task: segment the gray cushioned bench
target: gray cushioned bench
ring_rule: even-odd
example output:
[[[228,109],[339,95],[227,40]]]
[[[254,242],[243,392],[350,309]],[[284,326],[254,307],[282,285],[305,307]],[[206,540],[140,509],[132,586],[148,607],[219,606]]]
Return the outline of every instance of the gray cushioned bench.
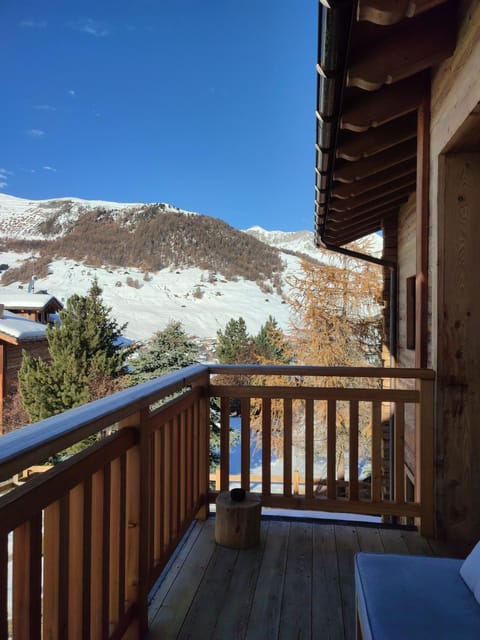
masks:
[[[355,558],[355,578],[358,634],[364,640],[480,640],[480,605],[459,574],[463,561],[454,559],[366,553],[358,553]]]

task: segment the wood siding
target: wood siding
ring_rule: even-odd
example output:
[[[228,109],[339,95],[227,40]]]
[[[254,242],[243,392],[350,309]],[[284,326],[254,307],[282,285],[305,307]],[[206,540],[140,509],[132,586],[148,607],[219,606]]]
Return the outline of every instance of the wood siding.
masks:
[[[35,357],[40,357],[47,360],[49,356],[48,349],[48,344],[46,340],[41,340],[43,341],[26,342],[19,345],[5,344],[6,360],[6,391],[9,392],[16,383],[18,378],[18,372],[21,366],[22,360],[22,353],[24,349],[26,351],[31,355]]]
[[[480,429],[478,421],[479,404],[476,398],[480,384],[478,365],[480,350],[477,333],[480,326],[480,308],[478,302],[478,283],[479,256],[475,240],[480,232],[478,217],[480,202],[480,158],[478,154],[469,158],[467,153],[480,150],[480,137],[477,123],[480,101],[480,85],[478,73],[480,66],[480,2],[461,2],[457,45],[453,55],[439,66],[432,79],[431,100],[429,272],[429,315],[433,318],[431,339],[429,345],[429,365],[438,371],[436,442],[436,501],[438,534],[449,538],[477,539],[480,535],[480,449]]]
[[[397,351],[397,363],[399,367],[415,368],[415,350],[407,349],[407,307],[406,302],[407,298],[406,283],[408,278],[416,274],[416,239],[415,235],[416,215],[416,203],[415,194],[412,194],[407,202],[399,212],[398,225],[398,311],[397,328],[398,332]],[[407,405],[405,412],[405,463],[412,473],[414,472],[415,448],[415,408]],[[399,380],[397,384],[398,388],[407,389],[415,389],[414,381],[408,380]]]

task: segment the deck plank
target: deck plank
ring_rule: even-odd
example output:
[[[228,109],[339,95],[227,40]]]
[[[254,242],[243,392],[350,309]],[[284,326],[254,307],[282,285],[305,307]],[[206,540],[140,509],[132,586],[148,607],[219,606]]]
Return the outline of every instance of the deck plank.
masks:
[[[353,640],[355,636],[354,601],[354,555],[356,551],[430,555],[444,549],[441,545],[426,540],[414,531],[374,526],[306,521],[263,520],[262,524],[261,545],[254,549],[238,551],[216,546],[214,540],[214,518],[195,525],[172,564],[150,606],[152,638],[203,640],[208,637],[217,640],[288,640],[292,638],[320,638],[327,640]]]
[[[213,531],[214,531],[214,519],[209,519],[203,525],[201,531],[184,562],[181,569],[164,598],[162,605],[152,617],[151,628],[153,632],[164,640],[174,640],[177,636],[201,582],[205,571],[211,559],[215,546]]]
[[[217,545],[189,610],[178,636],[179,640],[187,640],[199,637],[198,633],[201,628],[203,638],[211,638],[213,634],[217,620],[220,614],[228,592],[234,569],[239,553],[238,549],[232,549]]]
[[[379,529],[380,538],[381,538],[385,553],[394,554],[408,554],[409,552],[404,539],[402,538],[401,531],[396,529]]]
[[[356,631],[355,626],[355,597],[354,574],[354,554],[360,550],[356,527],[345,525],[335,525],[334,529],[337,548],[337,554],[340,586],[344,626],[344,636],[345,640],[354,640]]]
[[[312,583],[312,523],[299,523],[290,528],[282,605],[280,619],[279,640],[289,640],[293,638],[300,640],[311,638]]]
[[[246,640],[257,640],[274,639],[278,637],[285,573],[290,526],[288,522],[272,522],[269,525],[265,548],[256,588],[246,636]]]
[[[339,580],[336,544],[333,525],[322,524],[313,526],[313,561],[312,584],[312,638],[321,638],[327,640],[343,640],[344,634],[341,594]]]
[[[261,528],[260,545],[255,548],[245,550],[239,554],[234,568],[232,577],[224,601],[224,605],[219,615],[213,635],[213,640],[243,640],[246,634],[262,559],[264,553],[269,525],[268,521],[262,521]]]

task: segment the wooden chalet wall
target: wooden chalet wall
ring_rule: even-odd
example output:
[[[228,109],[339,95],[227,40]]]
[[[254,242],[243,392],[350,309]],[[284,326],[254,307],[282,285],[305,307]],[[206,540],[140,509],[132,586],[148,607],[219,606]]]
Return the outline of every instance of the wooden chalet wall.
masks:
[[[1,376],[0,381],[0,434],[2,430],[3,420],[3,408],[6,397],[15,390],[18,380],[18,372],[21,366],[23,349],[31,355],[35,357],[40,357],[44,359],[49,359],[48,342],[44,340],[24,342],[18,345],[11,344],[0,340],[0,358],[1,368],[0,372]]]
[[[478,245],[480,228],[480,2],[461,2],[460,22],[457,43],[453,56],[441,64],[433,76],[431,94],[429,277],[429,312],[433,320],[428,354],[429,364],[437,371],[436,488],[437,529],[439,535],[451,538],[473,540],[480,538],[480,301],[478,282],[480,267],[480,252]]]
[[[413,368],[416,366],[415,359],[415,350],[407,348],[407,279],[416,275],[416,198],[414,192],[406,204],[399,210],[397,235],[398,243],[398,299],[397,322],[397,367]],[[410,472],[414,474],[415,448],[415,408],[407,405],[405,413],[405,463]],[[397,383],[398,388],[414,388],[414,381],[404,380]]]

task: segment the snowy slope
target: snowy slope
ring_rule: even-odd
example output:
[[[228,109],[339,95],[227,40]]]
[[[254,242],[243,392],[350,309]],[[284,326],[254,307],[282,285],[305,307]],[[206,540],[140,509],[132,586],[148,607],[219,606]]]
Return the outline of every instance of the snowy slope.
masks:
[[[94,277],[98,278],[106,304],[112,307],[112,314],[120,324],[129,323],[123,335],[134,340],[146,340],[156,331],[163,328],[170,320],[180,320],[189,334],[202,338],[214,338],[218,329],[223,328],[230,318],[243,316],[250,332],[257,332],[270,314],[274,315],[282,326],[287,327],[289,320],[289,305],[284,303],[278,294],[264,294],[254,282],[243,280],[227,281],[220,276],[216,282],[208,282],[208,272],[197,269],[174,270],[166,269],[147,276],[148,280],[144,280],[144,273],[135,269],[119,269],[93,268],[68,260],[56,260],[51,263],[50,272],[47,278],[36,280],[35,291],[46,290],[63,302],[74,293],[82,295],[88,291]],[[127,277],[139,283],[138,289],[127,284]],[[18,284],[12,284],[3,290],[18,290]]]

